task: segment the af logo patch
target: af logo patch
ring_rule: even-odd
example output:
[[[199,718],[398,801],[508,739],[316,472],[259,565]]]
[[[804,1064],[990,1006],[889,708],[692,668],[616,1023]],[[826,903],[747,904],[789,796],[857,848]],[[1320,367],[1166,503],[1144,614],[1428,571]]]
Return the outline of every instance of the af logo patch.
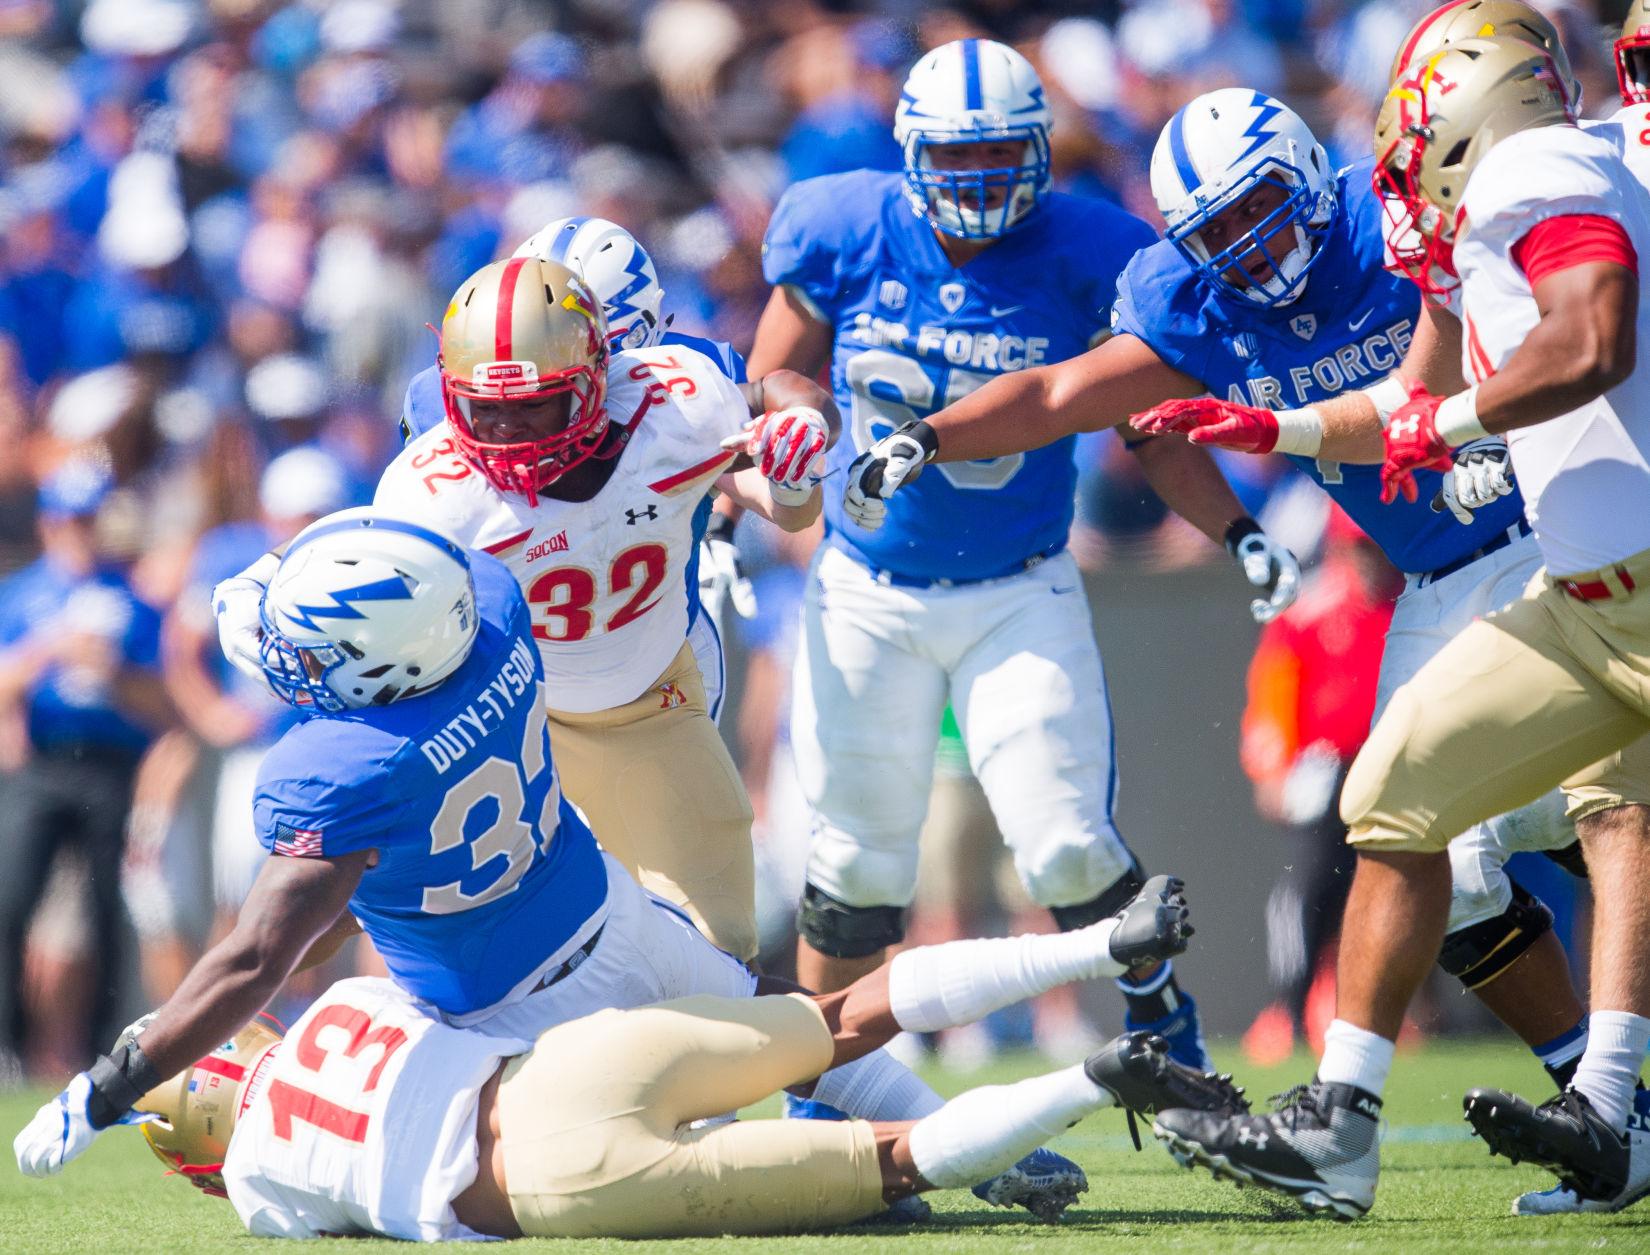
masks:
[[[966,295],[965,288],[961,283],[952,282],[941,285],[938,290],[938,298],[943,308],[949,313],[956,313],[963,303]]]
[[[879,291],[879,303],[891,310],[901,310],[905,305],[908,298],[908,290],[904,284],[894,279],[887,279],[882,281]]]
[[[1317,329],[1317,321],[1315,315],[1307,313],[1294,316],[1290,321],[1290,329],[1303,340],[1309,340],[1314,337]]]

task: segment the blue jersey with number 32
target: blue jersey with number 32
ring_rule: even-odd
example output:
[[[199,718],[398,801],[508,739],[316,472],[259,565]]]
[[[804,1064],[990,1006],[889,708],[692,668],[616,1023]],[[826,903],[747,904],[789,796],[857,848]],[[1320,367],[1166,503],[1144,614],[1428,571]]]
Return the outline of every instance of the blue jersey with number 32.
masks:
[[[562,796],[551,756],[542,696],[542,668],[522,593],[506,566],[485,554],[471,554],[480,623],[472,653],[460,669],[427,695],[334,716],[317,714],[286,733],[262,763],[254,803],[258,839],[278,855],[325,857],[373,848],[379,861],[365,872],[349,906],[400,985],[452,1015],[483,1009],[503,999],[577,933],[606,902],[606,872],[594,837]]]
[[[878,437],[960,399],[998,374],[1067,359],[1086,351],[1106,327],[1118,277],[1130,256],[1155,238],[1147,224],[1108,203],[1051,193],[1029,219],[959,268],[952,267],[927,221],[913,213],[897,173],[861,171],[806,180],[788,189],[775,211],[764,244],[764,273],[769,282],[794,288],[833,331],[832,386],[852,438],[840,440],[830,456],[830,470],[839,473]],[[833,542],[873,568],[919,579],[981,579],[1011,573],[1035,555],[1063,547],[1071,525],[1076,479],[1072,437],[1030,452],[976,462],[936,464],[890,499],[884,527],[868,533],[845,516],[840,485],[825,495],[827,531]]]
[[[1122,278],[1113,329],[1144,340],[1165,363],[1203,383],[1215,397],[1269,409],[1291,409],[1326,401],[1345,390],[1366,388],[1390,372],[1404,355],[1415,327],[1421,299],[1414,283],[1383,269],[1383,213],[1371,184],[1369,160],[1344,169],[1338,176],[1339,209],[1301,298],[1286,306],[1266,310],[1217,291],[1196,273],[1173,243],[1160,242],[1133,259]],[[1434,512],[1430,505],[1443,479],[1438,471],[1417,471],[1417,502],[1380,503],[1379,467],[1290,457],[1313,477],[1403,572],[1423,573],[1448,565],[1504,534],[1522,518],[1523,502],[1516,492],[1475,512],[1472,525],[1463,526],[1448,512]]]

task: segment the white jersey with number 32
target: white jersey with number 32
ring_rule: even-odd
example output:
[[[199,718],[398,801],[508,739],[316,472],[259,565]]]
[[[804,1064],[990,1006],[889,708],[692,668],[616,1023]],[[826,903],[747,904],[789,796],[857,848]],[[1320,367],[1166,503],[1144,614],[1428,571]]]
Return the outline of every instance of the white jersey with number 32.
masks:
[[[357,978],[338,982],[297,1021],[250,1087],[223,1167],[227,1194],[253,1236],[295,1238],[371,1234],[421,1241],[477,1239],[454,1215],[451,1202],[476,1176],[478,1093],[505,1058],[529,1050],[530,1043],[451,1028],[386,979]]]
[[[686,638],[689,622],[685,571],[695,549],[691,517],[712,483],[737,456],[720,448],[721,440],[740,431],[750,416],[743,394],[707,357],[683,345],[619,352],[609,363],[607,405],[612,422],[630,433],[611,478],[591,500],[576,503],[543,496],[531,507],[524,496],[499,491],[457,453],[445,423],[410,442],[382,476],[375,505],[403,517],[431,520],[467,546],[494,554],[514,572],[526,595],[546,673],[548,704],[553,710],[580,713],[610,709],[636,699],[666,670]]]
[[[1560,216],[1600,216],[1619,223],[1637,254],[1641,285],[1650,259],[1650,193],[1630,172],[1608,137],[1568,125],[1536,128],[1511,135],[1491,149],[1473,171],[1463,196],[1454,260],[1461,282],[1464,374],[1475,383],[1487,379],[1506,363],[1541,319],[1530,281],[1513,258],[1513,249],[1537,224]],[[1572,411],[1507,434],[1516,473],[1547,569],[1558,576],[1595,570],[1650,548],[1650,357],[1641,353],[1634,373],[1604,395]],[[1640,300],[1637,335],[1640,344],[1650,344],[1650,302]]]

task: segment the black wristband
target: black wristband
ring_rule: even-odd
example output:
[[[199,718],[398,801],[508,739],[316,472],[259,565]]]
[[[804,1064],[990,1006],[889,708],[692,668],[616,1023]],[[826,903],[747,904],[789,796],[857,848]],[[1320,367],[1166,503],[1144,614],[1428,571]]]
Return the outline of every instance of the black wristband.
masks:
[[[921,419],[898,428],[898,433],[909,437],[917,442],[924,450],[924,462],[932,461],[939,449],[939,440],[938,435],[931,426]]]
[[[1224,543],[1228,553],[1235,557],[1238,545],[1248,536],[1265,532],[1260,524],[1250,516],[1243,516],[1231,521],[1224,534]]]
[[[713,511],[706,528],[705,539],[720,541],[731,544],[738,522],[732,517],[719,511]]]
[[[88,1102],[88,1115],[93,1126],[101,1129],[113,1124],[130,1110],[134,1104],[163,1080],[136,1042],[128,1042],[117,1047],[110,1055],[100,1056],[88,1071],[92,1089]]]

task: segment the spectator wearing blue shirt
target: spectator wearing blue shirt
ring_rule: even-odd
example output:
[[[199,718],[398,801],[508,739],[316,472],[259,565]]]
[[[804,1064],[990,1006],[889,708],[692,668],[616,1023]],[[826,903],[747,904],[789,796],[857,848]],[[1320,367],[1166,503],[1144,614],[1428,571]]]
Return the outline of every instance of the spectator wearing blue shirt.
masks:
[[[120,871],[128,806],[135,769],[154,732],[170,721],[171,709],[156,670],[159,616],[135,595],[123,573],[100,560],[96,536],[96,512],[112,483],[106,472],[84,463],[70,463],[47,480],[40,494],[38,528],[43,556],[0,584],[0,723],[24,729],[22,758],[0,780],[0,860],[8,871],[0,880],[0,1054],[17,1051],[22,1035],[20,996],[25,933],[59,848],[78,845],[90,870],[96,956],[103,966],[94,993],[88,1047],[108,1041],[119,1026],[111,1021],[122,956]]]

